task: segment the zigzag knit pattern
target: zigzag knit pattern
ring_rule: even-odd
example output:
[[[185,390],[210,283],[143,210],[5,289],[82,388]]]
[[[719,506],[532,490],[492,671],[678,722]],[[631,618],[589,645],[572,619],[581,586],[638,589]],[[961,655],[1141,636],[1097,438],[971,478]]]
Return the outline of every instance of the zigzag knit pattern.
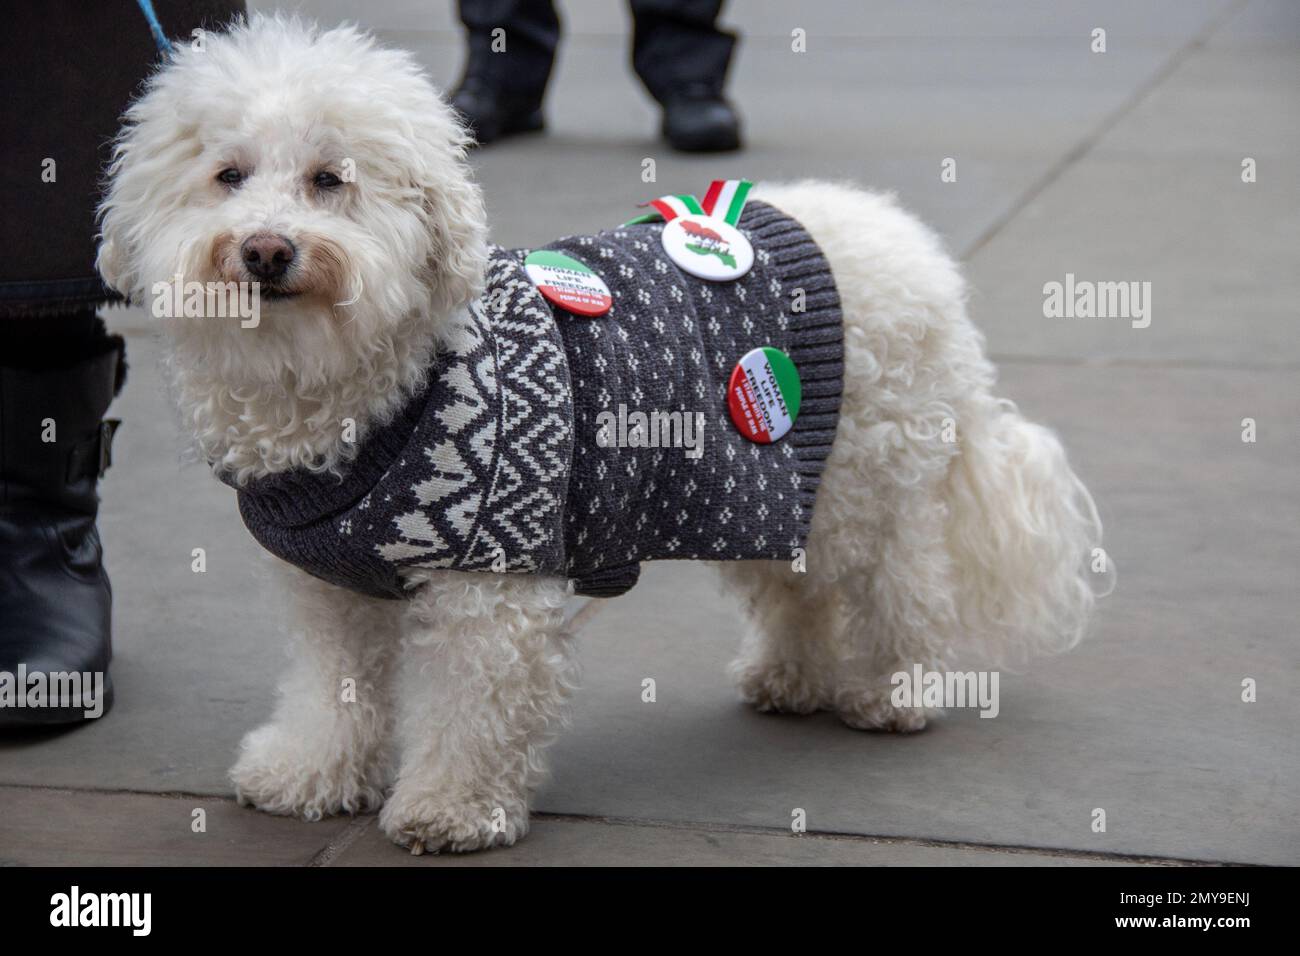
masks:
[[[565,354],[549,309],[523,271],[510,258],[493,258],[486,279],[491,293],[473,304],[461,339],[447,354],[439,376],[446,387],[432,391],[413,440],[426,458],[412,466],[403,456],[391,470],[411,493],[400,497],[409,509],[391,518],[390,536],[373,544],[379,555],[394,566],[532,572],[558,568],[563,554],[560,523],[573,444],[572,407]],[[374,491],[356,506],[370,533],[377,530],[370,516]]]
[[[634,585],[641,561],[670,558],[787,560],[806,540],[822,468],[835,434],[842,376],[842,323],[838,296],[826,260],[801,225],[769,206],[752,201],[738,224],[756,250],[754,269],[736,281],[713,283],[684,274],[664,252],[659,239],[663,223],[640,224],[558,241],[547,247],[582,260],[609,285],[615,305],[601,318],[578,318],[545,301],[522,269],[527,250],[494,250],[484,290],[452,347],[440,354],[427,386],[391,422],[371,430],[344,478],[288,471],[240,487],[240,511],[250,531],[269,551],[328,581],[374,596],[403,597],[411,569],[560,574],[573,579],[577,593],[608,597]],[[725,403],[729,374],[742,355],[760,345],[785,350],[799,370],[803,398],[793,429],[774,445],[751,444],[732,427]],[[702,455],[696,459],[673,447],[616,447],[597,440],[600,414],[627,409],[703,415]]]

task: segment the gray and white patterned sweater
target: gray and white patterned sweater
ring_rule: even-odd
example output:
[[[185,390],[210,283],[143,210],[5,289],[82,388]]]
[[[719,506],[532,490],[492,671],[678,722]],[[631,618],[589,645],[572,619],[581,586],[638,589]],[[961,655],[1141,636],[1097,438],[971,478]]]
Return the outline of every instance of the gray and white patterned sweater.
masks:
[[[601,276],[612,292],[613,307],[600,318],[580,318],[550,304],[528,279],[522,264],[528,250],[493,250],[482,295],[454,346],[439,355],[428,384],[391,421],[370,431],[343,477],[292,471],[254,480],[239,488],[240,511],[249,530],[272,553],[327,581],[373,596],[402,598],[412,569],[555,574],[571,578],[577,593],[611,597],[635,585],[641,561],[657,559],[788,559],[806,540],[823,465],[836,431],[842,377],[842,324],[838,294],[824,256],[799,223],[767,204],[751,202],[737,224],[755,248],[755,266],[740,279],[715,284],[681,272],[660,246],[661,222],[624,226],[595,235],[564,238],[546,247],[577,258]],[[792,430],[773,444],[751,444],[730,423],[726,393],[732,369],[745,352],[769,345],[788,353],[799,371],[803,398]],[[679,447],[618,447],[598,438],[601,412],[614,412],[621,403],[629,410],[703,413],[702,455],[692,458]]]

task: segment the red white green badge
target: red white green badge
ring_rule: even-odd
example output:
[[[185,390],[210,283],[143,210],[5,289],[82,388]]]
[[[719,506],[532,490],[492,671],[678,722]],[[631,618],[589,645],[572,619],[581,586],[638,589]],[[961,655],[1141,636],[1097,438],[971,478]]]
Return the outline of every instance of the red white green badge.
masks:
[[[783,351],[770,347],[761,347],[748,352],[735,366],[728,385],[728,408],[731,419],[742,436],[756,443],[772,443],[788,433],[798,415],[801,399],[801,384],[795,364]]]
[[[609,311],[613,301],[608,287],[600,277],[579,260],[550,250],[539,250],[531,253],[523,260],[527,275],[546,299],[574,314],[587,317],[601,316]]]
[[[696,277],[712,281],[730,281],[745,275],[752,267],[754,256],[752,246],[737,226],[752,184],[743,180],[714,180],[702,200],[684,194],[663,196],[648,203],[666,223],[661,239],[665,251],[680,268]],[[646,221],[655,215],[651,214],[632,222]]]
[[[754,259],[753,249],[746,237],[736,228],[717,218],[703,215],[677,216],[667,223],[662,233],[661,242],[666,253],[682,270],[699,278],[712,281],[730,281],[745,275],[752,267]]]

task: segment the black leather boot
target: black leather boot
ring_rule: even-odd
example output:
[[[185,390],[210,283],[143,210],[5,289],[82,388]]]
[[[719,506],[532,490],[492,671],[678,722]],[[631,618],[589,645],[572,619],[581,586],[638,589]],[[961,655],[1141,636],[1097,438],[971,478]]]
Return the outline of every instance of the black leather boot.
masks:
[[[110,462],[110,445],[117,422],[101,419],[124,379],[123,343],[119,337],[103,336],[89,355],[77,358],[69,367],[15,368],[0,364],[0,726],[72,723],[105,713],[113,700],[108,668],[111,655],[111,589],[104,569],[96,519],[98,500],[95,486]],[[34,690],[44,683],[45,703],[35,707]]]
[[[739,149],[741,145],[740,122],[738,114],[728,101],[720,95],[704,90],[685,89],[664,99],[662,135],[675,150],[690,152],[721,152]]]
[[[451,105],[461,116],[474,135],[477,145],[485,145],[509,135],[543,130],[542,93],[524,95],[512,94],[493,86],[488,80],[469,74],[462,82],[451,98]]]

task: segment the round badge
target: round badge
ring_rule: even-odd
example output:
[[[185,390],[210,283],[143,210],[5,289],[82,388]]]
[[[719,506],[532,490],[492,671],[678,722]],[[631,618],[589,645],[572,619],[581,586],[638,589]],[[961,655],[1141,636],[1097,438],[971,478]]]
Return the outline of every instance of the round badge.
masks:
[[[538,250],[529,254],[523,262],[529,278],[547,300],[574,314],[587,317],[602,316],[610,310],[613,300],[609,289],[602,279],[581,261],[554,251]]]
[[[743,276],[752,268],[754,257],[752,246],[743,234],[733,226],[719,218],[696,214],[675,217],[663,229],[661,242],[667,255],[684,271],[699,278],[712,281],[729,281]]]
[[[728,407],[731,419],[742,436],[754,442],[764,444],[778,440],[790,430],[798,414],[801,398],[801,384],[795,364],[783,351],[770,347],[760,347],[748,352],[735,366],[728,384]]]

